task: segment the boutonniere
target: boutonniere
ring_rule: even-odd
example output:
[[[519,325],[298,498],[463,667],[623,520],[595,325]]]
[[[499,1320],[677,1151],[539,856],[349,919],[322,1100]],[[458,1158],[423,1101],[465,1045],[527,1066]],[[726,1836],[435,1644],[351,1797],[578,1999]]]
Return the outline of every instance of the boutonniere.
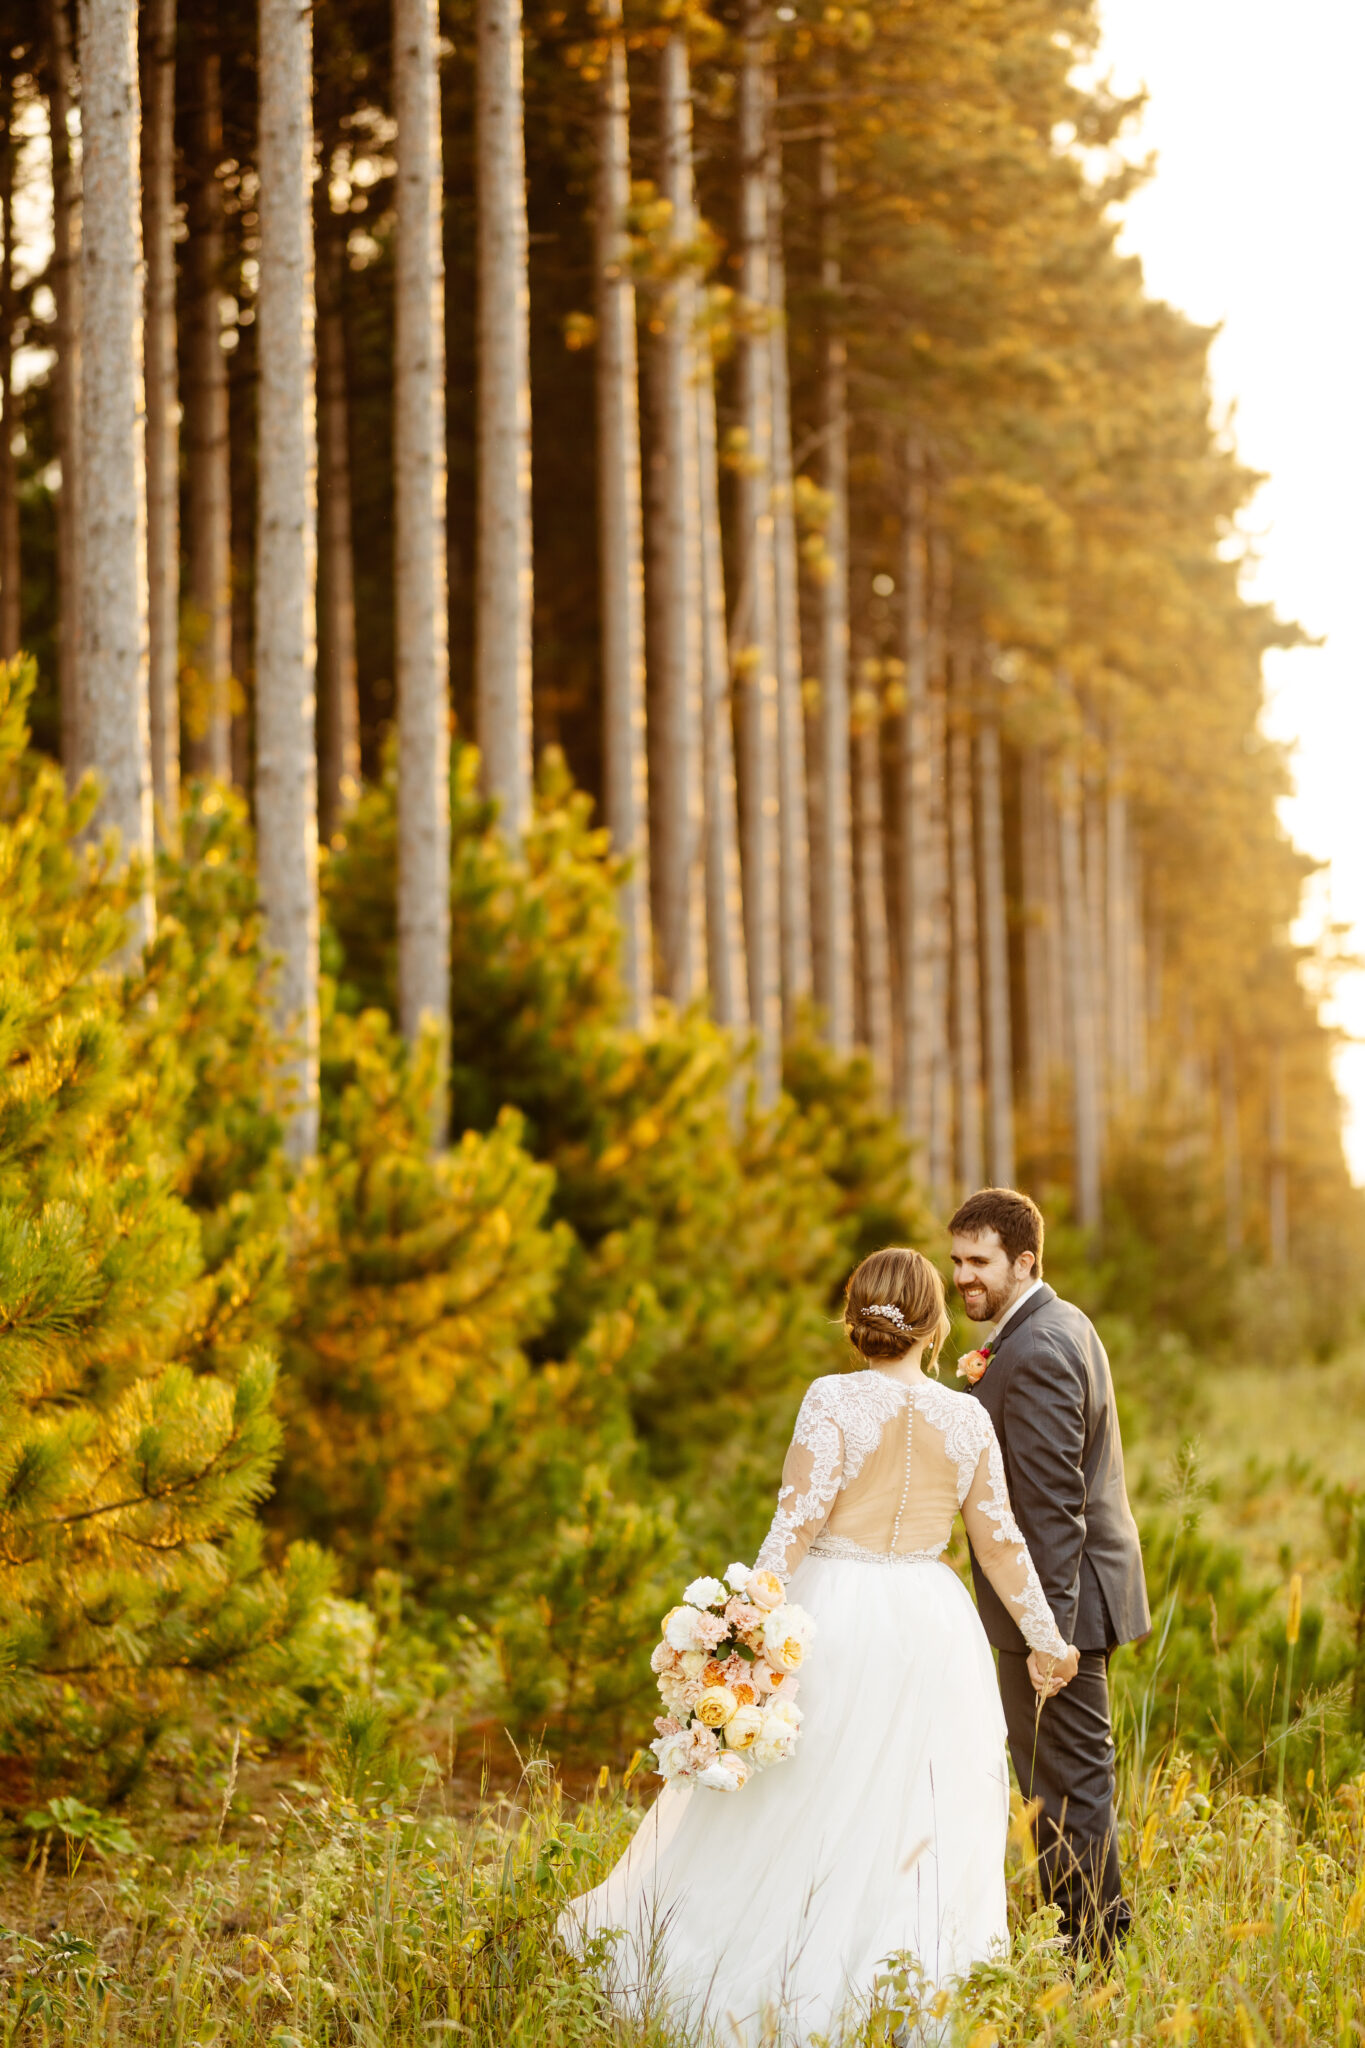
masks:
[[[973,1386],[983,1377],[991,1361],[993,1353],[993,1344],[989,1343],[982,1347],[964,1354],[958,1359],[956,1367],[957,1376]]]

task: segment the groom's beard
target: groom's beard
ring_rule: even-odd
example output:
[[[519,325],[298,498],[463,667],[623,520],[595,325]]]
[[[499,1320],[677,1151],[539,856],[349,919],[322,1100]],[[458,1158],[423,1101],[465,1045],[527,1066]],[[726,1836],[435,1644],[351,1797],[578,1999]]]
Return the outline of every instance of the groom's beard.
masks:
[[[981,1292],[977,1293],[974,1288],[959,1290],[967,1316],[973,1322],[984,1323],[997,1321],[1020,1291],[1016,1282],[1012,1280],[1002,1288],[992,1288],[987,1284],[980,1282]]]

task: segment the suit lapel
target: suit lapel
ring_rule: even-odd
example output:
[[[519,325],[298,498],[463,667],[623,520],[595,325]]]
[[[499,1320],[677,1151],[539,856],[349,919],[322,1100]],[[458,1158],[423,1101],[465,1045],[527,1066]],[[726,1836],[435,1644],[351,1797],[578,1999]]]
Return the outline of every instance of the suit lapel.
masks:
[[[992,1352],[987,1370],[971,1389],[986,1407],[994,1422],[1000,1424],[1005,1384],[1011,1360],[1008,1352],[1015,1337],[1036,1311],[1057,1298],[1055,1290],[1044,1284],[1010,1320]]]
[[[1055,1291],[1048,1285],[1044,1283],[1010,1319],[992,1352],[992,1362],[996,1360],[1038,1310],[1057,1299]]]

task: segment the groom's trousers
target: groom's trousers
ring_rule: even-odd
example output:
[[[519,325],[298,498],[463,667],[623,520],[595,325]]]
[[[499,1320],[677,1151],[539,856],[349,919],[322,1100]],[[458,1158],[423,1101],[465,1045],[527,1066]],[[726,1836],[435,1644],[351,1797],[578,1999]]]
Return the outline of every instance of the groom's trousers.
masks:
[[[1034,1824],[1044,1896],[1061,1907],[1063,1931],[1105,1959],[1127,1930],[1132,1914],[1122,1891],[1114,1801],[1114,1760],[1105,1651],[1081,1652],[1078,1674],[1061,1692],[1043,1702],[1041,1712],[1028,1672],[1026,1654],[1000,1651],[999,1677],[1012,1761],[1024,1798],[1042,1802]]]

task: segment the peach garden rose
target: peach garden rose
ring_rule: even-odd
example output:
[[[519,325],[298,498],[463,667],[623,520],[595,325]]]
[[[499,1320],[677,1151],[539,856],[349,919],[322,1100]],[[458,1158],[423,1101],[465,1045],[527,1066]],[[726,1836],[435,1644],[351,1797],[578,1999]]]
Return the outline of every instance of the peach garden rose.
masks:
[[[664,1713],[655,1721],[655,1764],[663,1779],[724,1792],[739,1790],[757,1770],[777,1765],[791,1755],[799,1736],[801,1710],[794,1704],[795,1676],[815,1632],[811,1616],[786,1598],[786,1588],[778,1574],[731,1564],[723,1580],[701,1575],[688,1583],[681,1604],[667,1611],[651,1660]]]

